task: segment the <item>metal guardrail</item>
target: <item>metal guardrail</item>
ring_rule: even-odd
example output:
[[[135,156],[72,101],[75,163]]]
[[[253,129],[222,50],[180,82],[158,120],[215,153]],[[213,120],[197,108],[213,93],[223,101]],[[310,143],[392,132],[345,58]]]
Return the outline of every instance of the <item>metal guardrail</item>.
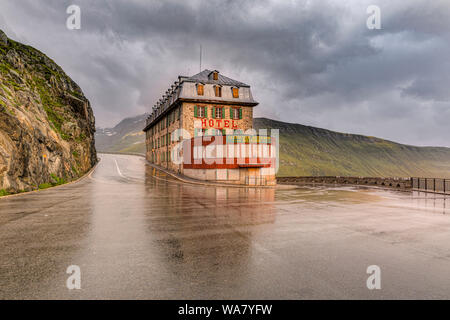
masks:
[[[400,190],[406,190],[411,189],[411,178],[401,178],[365,177],[336,176],[335,176],[293,176],[289,177],[277,177],[277,181],[282,184],[335,184],[345,185],[347,184],[351,185],[370,186]]]
[[[417,178],[413,177],[412,179],[411,177],[412,183],[412,189],[416,191],[430,192],[437,193],[446,194],[450,194],[450,179],[436,178]]]

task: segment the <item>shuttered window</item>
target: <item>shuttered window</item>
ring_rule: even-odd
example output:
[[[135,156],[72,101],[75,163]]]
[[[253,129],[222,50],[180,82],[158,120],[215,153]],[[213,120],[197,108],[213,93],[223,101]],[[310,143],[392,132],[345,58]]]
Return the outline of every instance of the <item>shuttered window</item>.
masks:
[[[239,88],[234,87],[233,89],[232,87],[232,92],[233,98],[239,98]]]
[[[230,117],[232,119],[242,119],[242,109],[240,108],[230,108],[230,114],[231,112]]]
[[[202,118],[206,118],[207,116],[207,107],[205,106],[199,106],[198,109],[198,117]]]
[[[205,106],[194,106],[194,117],[199,118],[206,118],[208,116],[207,113],[207,107]]]
[[[220,107],[216,107],[218,108],[215,108],[215,118],[218,119],[223,118],[224,116],[224,108]]]

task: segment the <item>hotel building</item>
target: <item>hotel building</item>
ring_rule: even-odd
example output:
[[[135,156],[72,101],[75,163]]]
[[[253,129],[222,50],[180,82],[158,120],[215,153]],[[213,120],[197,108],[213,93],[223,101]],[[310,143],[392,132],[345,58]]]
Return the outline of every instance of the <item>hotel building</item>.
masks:
[[[256,136],[253,127],[253,108],[259,104],[253,98],[249,85],[224,76],[216,70],[205,70],[191,77],[179,76],[177,81],[170,87],[154,106],[145,126],[147,151],[145,156],[149,162],[179,174],[196,179],[235,184],[256,185],[275,185],[275,140],[267,136]]]

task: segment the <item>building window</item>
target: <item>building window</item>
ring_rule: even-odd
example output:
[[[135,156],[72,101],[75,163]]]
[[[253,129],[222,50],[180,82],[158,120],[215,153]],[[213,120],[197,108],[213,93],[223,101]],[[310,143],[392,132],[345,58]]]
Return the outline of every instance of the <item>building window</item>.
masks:
[[[214,111],[214,118],[219,119],[224,118],[225,114],[224,109],[223,107],[217,107],[213,109]]]
[[[202,96],[203,94],[204,96],[204,85],[202,84],[197,84],[197,94]]]
[[[214,71],[213,74],[213,80],[218,80],[218,72]]]
[[[215,86],[215,96],[218,97],[222,97],[222,87],[220,86]]]
[[[195,128],[194,131],[194,137],[204,136],[207,135],[208,130],[206,129],[201,129]]]
[[[194,106],[194,117],[199,118],[206,118],[207,116],[207,107],[205,106]]]
[[[210,136],[225,135],[226,130],[224,129],[220,129],[211,128],[207,129],[196,129],[198,130],[197,133],[199,136],[200,132],[204,135],[202,136]]]
[[[230,118],[233,119],[242,119],[242,109],[240,108],[230,108]]]
[[[207,107],[205,106],[199,106],[199,117],[204,118],[208,117],[207,116]]]
[[[235,87],[234,88],[233,86],[232,91],[233,98],[239,98],[239,88]]]

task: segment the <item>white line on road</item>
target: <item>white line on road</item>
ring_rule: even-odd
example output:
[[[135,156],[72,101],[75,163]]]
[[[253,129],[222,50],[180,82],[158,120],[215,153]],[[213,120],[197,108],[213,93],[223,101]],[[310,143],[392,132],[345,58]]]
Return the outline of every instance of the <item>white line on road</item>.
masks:
[[[125,178],[121,172],[116,159],[114,159],[118,173],[121,177]]]

